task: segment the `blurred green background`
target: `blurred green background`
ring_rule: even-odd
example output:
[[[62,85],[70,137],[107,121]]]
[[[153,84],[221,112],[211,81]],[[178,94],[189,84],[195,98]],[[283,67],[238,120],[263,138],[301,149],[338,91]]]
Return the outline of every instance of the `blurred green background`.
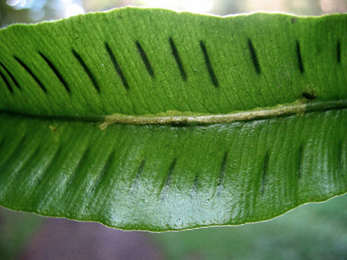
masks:
[[[137,259],[189,259],[193,260],[220,259],[347,259],[347,195],[330,200],[325,203],[304,205],[271,221],[234,227],[210,228],[190,231],[155,234],[142,232],[125,232],[111,229],[95,223],[84,223],[62,219],[45,218],[27,213],[15,212],[0,208],[0,259]],[[347,0],[242,0],[130,0],[98,0],[0,0],[0,28],[13,23],[31,23],[46,20],[54,20],[93,11],[102,11],[129,5],[167,8],[186,11],[224,15],[257,11],[286,12],[302,15],[318,15],[330,13],[342,13],[347,11]]]
[[[0,0],[0,26],[3,27],[13,23],[27,23],[36,22],[44,20],[54,20],[88,12],[101,11],[107,10],[124,6],[135,6],[158,7],[202,13],[209,13],[223,15],[259,11],[282,12],[287,12],[300,15],[318,15],[330,13],[342,13],[347,11],[347,0],[97,0],[99,1],[91,0]]]

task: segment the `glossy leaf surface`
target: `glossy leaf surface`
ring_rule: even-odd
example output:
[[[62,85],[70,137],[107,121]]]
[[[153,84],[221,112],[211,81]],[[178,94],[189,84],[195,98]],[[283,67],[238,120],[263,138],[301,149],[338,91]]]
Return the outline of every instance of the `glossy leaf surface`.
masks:
[[[303,18],[280,14],[257,14],[222,18],[161,10],[128,8],[104,13],[90,14],[56,22],[44,23],[32,26],[16,25],[0,31],[0,204],[11,209],[35,212],[43,215],[65,217],[81,220],[98,221],[115,228],[159,231],[183,229],[212,225],[238,224],[269,219],[306,202],[321,201],[346,192],[347,179],[347,95],[346,72],[347,15],[337,15],[314,18]]]

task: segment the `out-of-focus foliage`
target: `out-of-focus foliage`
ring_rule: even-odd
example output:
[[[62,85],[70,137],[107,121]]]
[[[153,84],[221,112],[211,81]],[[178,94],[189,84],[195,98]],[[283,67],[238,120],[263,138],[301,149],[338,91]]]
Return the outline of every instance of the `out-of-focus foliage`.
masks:
[[[271,0],[239,0],[235,1],[223,0],[191,0],[187,1],[179,0],[101,0],[96,1],[92,0],[4,0],[0,2],[0,27],[6,26],[12,23],[27,23],[36,22],[44,20],[53,20],[70,16],[86,12],[102,11],[127,6],[159,7],[172,9],[193,11],[197,12],[201,11],[214,14],[223,15],[252,12],[257,11],[284,12],[301,15],[318,15],[332,13],[342,13],[347,11],[347,0],[279,0],[275,1]],[[210,7],[202,11],[201,7],[202,3]]]
[[[288,259],[304,260],[308,259],[323,260],[329,259],[340,260],[347,258],[347,210],[345,206],[347,202],[347,195],[333,199],[327,203],[322,203],[318,205],[305,205],[272,221],[255,224],[250,224],[234,227],[212,228],[189,231],[158,234],[147,234],[148,240],[156,241],[160,246],[163,259],[168,260],[181,259],[185,260],[226,259],[250,260],[277,259]],[[15,259],[20,256],[26,241],[33,241],[35,230],[44,218],[32,214],[8,211],[0,208],[0,259]],[[51,255],[57,257],[63,253],[51,251]],[[75,249],[74,260],[82,253]],[[114,230],[122,238],[121,231]],[[58,236],[64,236],[63,232]]]
[[[15,257],[18,253],[23,247],[25,243],[32,235],[38,227],[41,222],[42,222],[43,218],[32,214],[25,214],[21,212],[15,212],[7,210],[0,208],[0,259],[15,259]]]
[[[211,228],[175,233],[151,234],[150,236],[159,242],[166,254],[166,259],[215,259],[264,260],[271,259],[304,260],[308,259],[323,260],[329,259],[340,260],[347,259],[347,208],[341,206],[347,204],[347,195],[333,199],[329,202],[318,205],[311,204],[303,206],[272,221],[256,224],[251,224],[235,227]]]

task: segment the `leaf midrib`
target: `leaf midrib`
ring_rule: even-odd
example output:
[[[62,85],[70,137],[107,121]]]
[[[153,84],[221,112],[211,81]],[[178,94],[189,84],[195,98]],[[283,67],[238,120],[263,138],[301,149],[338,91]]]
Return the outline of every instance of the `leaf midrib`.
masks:
[[[253,109],[254,110],[241,111],[225,114],[208,114],[174,111],[166,111],[168,112],[153,115],[133,116],[118,114],[109,115],[105,117],[105,122],[101,125],[101,129],[105,129],[108,125],[116,123],[121,124],[134,124],[138,125],[155,124],[212,124],[231,123],[237,121],[248,121],[265,118],[297,114],[302,114],[306,112],[322,111],[347,108],[347,100],[325,101],[305,103],[305,99],[291,103],[283,104],[271,107],[265,107]]]
[[[53,119],[63,121],[73,121],[103,123],[99,126],[102,130],[111,124],[140,125],[148,125],[169,124],[178,125],[211,124],[217,124],[230,123],[238,121],[249,121],[268,118],[288,116],[295,114],[301,114],[320,111],[324,111],[340,109],[347,109],[347,100],[319,101],[313,102],[309,102],[305,99],[301,99],[291,103],[281,104],[271,107],[262,107],[249,110],[240,111],[224,114],[217,114],[197,113],[188,111],[184,112],[172,110],[157,114],[139,115],[113,114],[112,115],[88,117],[75,115],[65,115],[61,116],[51,115],[38,115],[19,112],[2,110],[0,114],[20,115],[25,117],[45,119]]]

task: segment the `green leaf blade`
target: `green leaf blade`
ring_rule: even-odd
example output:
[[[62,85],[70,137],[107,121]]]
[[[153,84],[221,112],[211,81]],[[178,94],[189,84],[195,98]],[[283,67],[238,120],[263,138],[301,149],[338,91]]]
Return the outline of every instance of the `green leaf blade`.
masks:
[[[191,111],[197,113],[224,114],[236,111],[245,111],[260,107],[270,107],[280,104],[291,103],[301,98],[303,92],[314,92],[319,100],[337,100],[346,99],[345,80],[344,52],[340,52],[340,63],[337,62],[337,44],[345,42],[345,16],[339,15],[317,18],[298,18],[294,24],[291,16],[275,14],[266,15],[260,14],[223,18],[193,15],[186,13],[177,13],[165,10],[131,9],[127,8],[107,13],[99,13],[61,21],[54,24],[54,31],[51,23],[38,24],[34,27],[19,25],[4,30],[2,34],[3,64],[18,77],[18,81],[23,87],[22,91],[16,91],[16,95],[6,93],[2,100],[6,97],[6,105],[2,102],[2,109],[13,110],[34,114],[67,116],[72,115],[87,117],[103,116],[118,113],[128,115],[155,114],[170,110],[179,111]],[[188,80],[182,80],[169,40],[173,38]],[[129,86],[127,90],[115,68],[109,53],[105,47],[106,42],[113,54]],[[40,81],[49,94],[45,95],[37,82],[14,58],[14,56],[21,60]],[[153,72],[153,77],[149,74],[136,43],[141,45]],[[254,48],[261,72],[257,75],[252,58],[252,52],[249,48],[249,40]],[[305,72],[300,72],[296,43],[299,43],[302,61]],[[40,54],[44,55],[59,71],[59,77]],[[210,66],[219,85],[215,87],[208,68]],[[206,65],[206,58],[201,47],[202,42],[211,65]],[[18,96],[21,96],[22,105],[18,105]],[[69,86],[71,95],[63,88]],[[21,41],[16,40],[16,35],[21,35]],[[75,55],[81,57],[79,62]],[[328,89],[327,85],[336,87]],[[325,29],[329,28],[328,36]],[[89,75],[84,66],[88,67]],[[30,33],[33,28],[36,33]]]
[[[67,122],[34,119],[5,115],[1,116],[1,154],[8,154],[0,162],[1,173],[12,172],[11,176],[2,173],[0,198],[4,206],[51,216],[61,216],[82,220],[99,221],[107,225],[124,229],[136,229],[157,231],[183,229],[202,226],[238,224],[269,219],[303,203],[325,200],[334,195],[344,193],[346,186],[346,164],[347,140],[345,136],[346,110],[335,110],[304,115],[222,125],[188,127],[112,125],[102,132],[95,123]],[[334,136],[334,142],[329,141],[329,136]]]
[[[335,15],[318,18],[303,18],[280,14],[257,14],[222,18],[161,10],[128,8],[105,13],[90,14],[52,23],[44,23],[32,26],[16,25],[0,31],[0,76],[0,204],[11,209],[28,211],[44,215],[100,222],[111,227],[154,231],[177,230],[216,225],[233,225],[270,219],[304,203],[322,201],[346,192],[347,150],[346,126],[347,122],[346,54],[343,48],[346,41],[346,15]]]

